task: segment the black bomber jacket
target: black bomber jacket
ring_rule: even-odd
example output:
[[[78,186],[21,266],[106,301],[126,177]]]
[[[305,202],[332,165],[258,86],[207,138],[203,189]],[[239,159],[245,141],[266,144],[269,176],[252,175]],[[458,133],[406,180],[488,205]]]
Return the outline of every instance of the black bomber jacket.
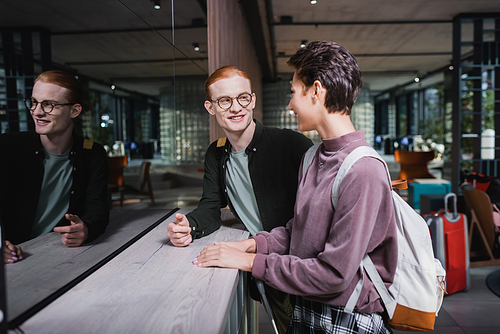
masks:
[[[283,226],[293,217],[296,193],[298,182],[298,173],[303,155],[312,144],[312,141],[300,133],[292,130],[264,127],[259,121],[255,120],[256,125],[255,132],[252,140],[246,149],[249,163],[249,171],[264,230],[269,231],[278,226]],[[230,154],[231,145],[225,137],[211,144],[206,153],[204,167],[203,194],[197,208],[187,215],[192,231],[193,239],[203,237],[217,230],[221,225],[221,214],[220,209],[229,205],[232,213],[241,221],[227,195],[225,171]]]
[[[0,135],[0,200],[4,238],[16,244],[29,240],[39,198],[44,174],[43,160],[45,156],[39,135],[33,132],[22,132],[20,133],[9,133]],[[73,134],[73,145],[69,155],[73,168],[73,182],[70,194],[70,202],[68,212],[79,216],[88,228],[88,238],[86,242],[91,241],[103,233],[109,221],[108,189],[108,169],[106,152],[102,146]],[[69,221],[62,217],[57,225],[70,225]]]

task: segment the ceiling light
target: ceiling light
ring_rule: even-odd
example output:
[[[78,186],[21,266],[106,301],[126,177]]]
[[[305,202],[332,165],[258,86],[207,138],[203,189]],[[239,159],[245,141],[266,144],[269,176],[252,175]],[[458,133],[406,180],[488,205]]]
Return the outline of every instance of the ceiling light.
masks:
[[[154,9],[159,10],[161,7],[161,0],[153,0],[154,4]]]
[[[302,48],[306,46],[307,40],[302,40],[301,43],[300,47]]]
[[[113,90],[115,90],[116,87],[113,83],[110,88]]]
[[[312,0],[309,2],[313,5],[317,3],[317,0]]]
[[[193,43],[194,50],[198,52],[200,49],[199,44],[197,43]]]
[[[414,81],[417,83],[421,80],[420,79],[419,77],[415,77]]]
[[[451,65],[449,67],[450,72],[451,71],[455,68]]]

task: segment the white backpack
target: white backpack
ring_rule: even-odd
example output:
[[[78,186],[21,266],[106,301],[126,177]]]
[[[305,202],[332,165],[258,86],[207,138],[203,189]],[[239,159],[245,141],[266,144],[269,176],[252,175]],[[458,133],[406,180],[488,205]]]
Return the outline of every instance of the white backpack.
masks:
[[[398,241],[398,262],[393,284],[387,289],[368,254],[365,255],[360,265],[374,284],[382,300],[388,315],[390,327],[398,330],[421,331],[429,331],[434,329],[435,318],[441,307],[445,290],[445,272],[439,260],[434,258],[429,229],[422,217],[418,214],[393,189],[392,194],[395,210]],[[359,159],[366,156],[373,157],[383,162],[387,172],[389,184],[391,179],[388,168],[385,162],[373,148],[368,146],[362,146],[355,149],[346,157],[341,166],[332,187],[332,201],[334,209],[337,204],[340,184],[352,165]],[[363,283],[363,277],[359,282],[345,307],[346,311],[352,312],[359,297]],[[316,144],[307,151],[304,157],[303,167],[303,175],[310,164],[320,144]]]

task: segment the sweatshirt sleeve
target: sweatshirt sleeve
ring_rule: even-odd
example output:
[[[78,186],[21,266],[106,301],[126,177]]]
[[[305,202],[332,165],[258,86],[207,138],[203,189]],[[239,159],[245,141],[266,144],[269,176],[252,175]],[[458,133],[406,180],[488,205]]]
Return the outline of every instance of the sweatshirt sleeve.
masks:
[[[373,252],[375,263],[390,262],[394,259],[394,264],[387,267],[395,266],[395,254],[389,254],[398,250],[393,247],[384,247],[384,241],[395,236],[394,213],[391,191],[384,165],[377,160],[370,158],[363,158],[354,164],[340,186],[339,202],[330,222],[315,221],[314,212],[307,217],[307,221],[301,224],[308,228],[319,228],[317,232],[318,240],[326,232],[325,241],[315,244],[316,240],[306,240],[298,241],[290,234],[292,238],[289,254],[301,254],[295,248],[317,248],[315,255],[306,256],[288,255],[273,253],[273,235],[277,233],[283,234],[281,230],[273,230],[267,240],[269,250],[267,254],[258,252],[255,258],[252,273],[255,277],[265,280],[268,284],[282,291],[315,299],[314,297],[332,298],[344,292],[354,281],[364,254]],[[390,276],[389,270],[380,269],[382,278]],[[329,201],[331,207],[331,198],[322,199],[324,207]]]

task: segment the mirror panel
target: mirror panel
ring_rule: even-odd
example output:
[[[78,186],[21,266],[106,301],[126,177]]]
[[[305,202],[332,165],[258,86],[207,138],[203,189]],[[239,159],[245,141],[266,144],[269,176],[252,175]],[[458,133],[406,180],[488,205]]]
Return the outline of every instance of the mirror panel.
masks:
[[[34,78],[41,72],[51,69],[62,69],[77,75],[88,91],[91,110],[80,118],[76,127],[84,136],[109,147],[109,156],[126,154],[129,159],[125,174],[125,182],[135,182],[141,162],[145,160],[153,160],[152,179],[158,209],[167,212],[176,207],[195,206],[201,196],[201,182],[204,153],[209,144],[208,115],[203,106],[204,99],[203,86],[208,74],[206,2],[197,0],[161,1],[161,10],[155,10],[153,0],[81,1],[53,0],[27,0],[22,3],[0,0],[0,133],[33,130],[31,116],[24,106],[22,98],[30,96]],[[146,200],[140,203],[128,205],[128,208],[144,209]],[[178,185],[187,185],[187,190],[178,191]],[[114,211],[118,204],[114,201]]]

